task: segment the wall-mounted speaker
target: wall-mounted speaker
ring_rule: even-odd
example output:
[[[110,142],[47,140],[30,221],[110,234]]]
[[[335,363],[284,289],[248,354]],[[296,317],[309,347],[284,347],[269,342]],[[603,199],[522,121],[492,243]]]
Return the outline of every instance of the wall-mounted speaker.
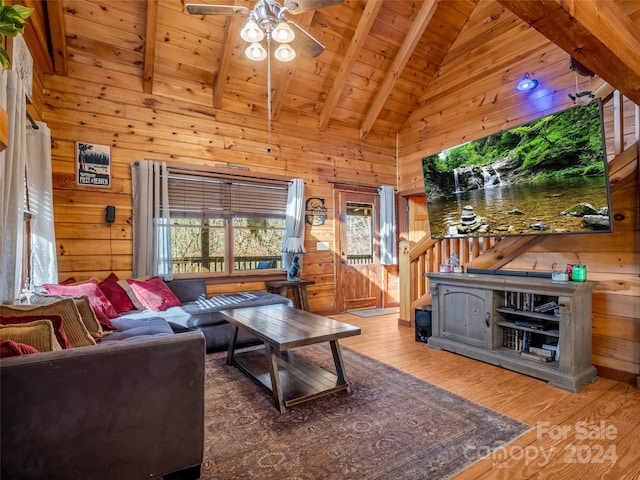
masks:
[[[110,223],[114,222],[115,221],[115,217],[116,207],[114,206],[107,206],[106,209],[106,221]]]

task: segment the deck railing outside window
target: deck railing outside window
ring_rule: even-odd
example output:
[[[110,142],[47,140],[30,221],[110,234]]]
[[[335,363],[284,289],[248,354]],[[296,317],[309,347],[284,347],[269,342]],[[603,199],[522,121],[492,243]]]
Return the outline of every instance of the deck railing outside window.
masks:
[[[351,265],[364,265],[374,263],[372,254],[369,254],[365,255],[348,255],[347,258],[347,263]]]
[[[225,266],[224,257],[173,257],[173,267],[174,273],[216,272],[220,273],[225,272]],[[281,256],[258,256],[244,257],[236,256],[234,260],[234,271],[260,270],[259,266],[259,262],[273,262],[273,269],[280,269],[281,263]]]

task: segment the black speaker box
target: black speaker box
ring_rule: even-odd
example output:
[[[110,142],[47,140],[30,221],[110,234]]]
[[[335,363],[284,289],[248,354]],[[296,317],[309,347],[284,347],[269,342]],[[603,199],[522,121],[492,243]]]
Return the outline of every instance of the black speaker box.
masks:
[[[415,341],[418,342],[427,343],[427,339],[432,335],[432,315],[431,306],[426,306],[415,310]]]
[[[106,209],[106,221],[110,223],[115,221],[115,217],[116,207],[114,206],[107,206]]]

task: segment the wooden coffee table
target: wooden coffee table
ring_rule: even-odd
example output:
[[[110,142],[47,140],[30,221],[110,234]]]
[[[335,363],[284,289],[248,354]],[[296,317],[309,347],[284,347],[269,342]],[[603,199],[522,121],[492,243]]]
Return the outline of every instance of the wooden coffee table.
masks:
[[[272,393],[275,406],[284,414],[287,407],[331,393],[343,390],[349,391],[349,384],[346,378],[343,360],[338,342],[338,339],[361,334],[360,328],[309,312],[283,305],[270,305],[257,307],[224,310],[220,312],[233,326],[233,332],[228,351],[227,364],[234,364],[268,388]],[[329,341],[337,375],[327,371],[289,350],[294,348]],[[235,345],[239,329],[243,329],[263,340],[264,348],[236,351]]]

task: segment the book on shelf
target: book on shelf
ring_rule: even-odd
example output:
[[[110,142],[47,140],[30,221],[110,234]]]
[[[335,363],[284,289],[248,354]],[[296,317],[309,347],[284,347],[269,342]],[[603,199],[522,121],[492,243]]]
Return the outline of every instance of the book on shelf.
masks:
[[[529,348],[529,352],[541,356],[552,358],[556,355],[554,350],[550,350],[544,349],[540,347],[530,346]]]
[[[559,361],[560,355],[560,353],[559,344],[546,343],[542,345],[542,349],[547,350],[554,352],[554,357],[555,361]]]
[[[515,329],[511,328],[503,328],[503,346],[506,348],[511,349],[515,349]]]
[[[541,313],[552,311],[558,307],[557,298],[530,293],[526,293],[511,291],[505,291],[504,300],[504,307],[521,311],[527,311]]]
[[[505,291],[505,307],[517,310],[524,310],[525,300],[525,294],[520,292],[510,291]]]
[[[551,357],[539,355],[537,354],[525,351],[519,352],[521,357],[546,363],[547,362],[549,362],[553,360]]]
[[[509,349],[519,351],[524,351],[528,350],[531,340],[531,332],[529,332],[513,328],[505,327],[503,330],[503,346]]]

